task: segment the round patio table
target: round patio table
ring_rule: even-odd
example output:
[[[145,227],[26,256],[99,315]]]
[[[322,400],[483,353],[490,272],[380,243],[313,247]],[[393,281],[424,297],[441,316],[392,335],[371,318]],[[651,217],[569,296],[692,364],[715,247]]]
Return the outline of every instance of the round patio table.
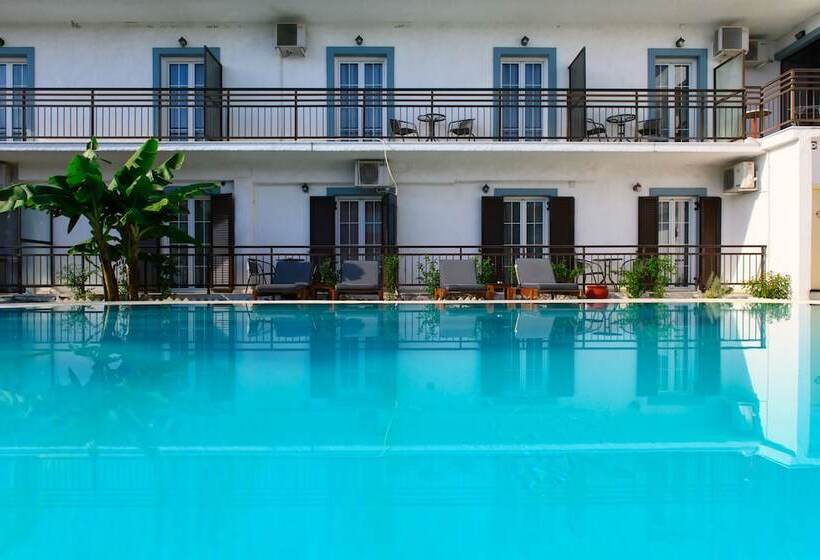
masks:
[[[606,118],[606,121],[617,126],[617,134],[619,140],[626,140],[625,130],[628,123],[636,120],[636,115],[631,113],[612,114]]]
[[[435,130],[436,124],[445,120],[446,116],[440,113],[431,112],[420,115],[417,117],[418,121],[428,124],[427,125],[428,134],[427,141],[436,141]]]

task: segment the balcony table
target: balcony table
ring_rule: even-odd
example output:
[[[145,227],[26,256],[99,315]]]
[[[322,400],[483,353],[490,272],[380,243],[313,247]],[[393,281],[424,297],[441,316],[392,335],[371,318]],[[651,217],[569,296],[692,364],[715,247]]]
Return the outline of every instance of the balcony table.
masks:
[[[446,117],[445,115],[440,113],[431,112],[429,113],[422,114],[417,117],[419,122],[426,123],[428,132],[428,141],[436,141],[435,128],[437,123],[445,121]]]
[[[628,141],[625,134],[626,126],[629,122],[633,122],[637,119],[636,115],[631,113],[620,113],[611,115],[606,118],[606,122],[617,126],[617,135],[619,141]]]
[[[747,110],[744,114],[744,118],[749,121],[750,129],[750,137],[757,138],[760,136],[760,124],[763,119],[771,114],[770,110],[763,108],[759,108],[757,109],[753,109]]]

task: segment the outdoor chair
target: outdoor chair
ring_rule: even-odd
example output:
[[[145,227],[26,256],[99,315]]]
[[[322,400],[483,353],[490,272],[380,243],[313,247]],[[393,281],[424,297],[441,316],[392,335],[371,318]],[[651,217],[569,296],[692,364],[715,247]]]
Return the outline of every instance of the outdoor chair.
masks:
[[[447,298],[450,294],[456,294],[471,295],[487,299],[487,295],[488,289],[486,285],[478,283],[476,275],[476,269],[474,261],[471,259],[466,260],[443,260],[439,262],[440,282],[440,287],[435,290],[434,297],[439,300]]]
[[[475,136],[473,130],[475,120],[471,118],[469,119],[464,119],[451,122],[448,125],[448,134],[452,135],[458,138],[467,138],[475,140]]]
[[[313,265],[308,261],[288,259],[277,261],[271,278],[268,283],[257,284],[253,291],[253,300],[262,297],[295,297],[299,299],[305,299],[309,293],[309,288],[313,274]]]
[[[336,293],[337,297],[345,294],[349,295],[376,294],[380,300],[383,299],[383,291],[380,279],[379,261],[346,261],[342,263],[340,280],[336,285]]]
[[[605,125],[592,119],[586,119],[587,126],[586,129],[586,138],[589,139],[594,136],[600,141],[602,134],[604,140],[608,140],[607,130]]]
[[[580,286],[574,282],[557,282],[554,275],[552,265],[549,259],[538,259],[520,258],[515,260],[515,268],[520,294],[525,299],[538,299],[543,292],[553,297],[557,294],[578,295]]]
[[[639,122],[636,129],[639,136],[643,139],[651,141],[662,141],[667,139],[661,135],[661,118],[651,118]]]
[[[418,131],[415,125],[410,122],[391,118],[389,121],[391,136],[403,139],[406,137],[415,135],[418,139]]]
[[[247,279],[245,293],[247,294],[250,288],[264,282],[264,278],[269,278],[273,273],[265,270],[270,266],[263,260],[256,258],[247,258]]]

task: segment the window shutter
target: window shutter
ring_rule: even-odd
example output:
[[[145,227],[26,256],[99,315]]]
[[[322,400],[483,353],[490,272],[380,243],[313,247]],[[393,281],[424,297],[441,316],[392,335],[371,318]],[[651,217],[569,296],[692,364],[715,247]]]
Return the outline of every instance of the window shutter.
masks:
[[[658,197],[649,197],[639,197],[638,202],[638,254],[657,254],[658,236]]]
[[[494,265],[496,280],[503,279],[504,251],[502,247],[504,243],[504,197],[486,196],[481,198],[481,252],[483,257],[491,259]]]
[[[567,121],[568,140],[573,140],[580,141],[586,139],[587,123],[586,94],[586,53],[584,47],[569,66],[569,83]]]
[[[219,291],[232,291],[234,287],[234,200],[232,194],[216,194],[211,196],[211,233],[212,259],[211,280],[213,289]]]
[[[334,253],[335,239],[335,232],[336,202],[333,196],[311,196],[310,201],[310,240],[312,261],[316,267],[324,257],[332,257]]]
[[[391,192],[383,195],[381,203],[382,217],[382,245],[393,248],[397,243],[397,196]]]
[[[720,267],[720,248],[715,246],[721,245],[721,224],[722,202],[721,197],[700,197],[698,202],[699,218],[699,262],[698,285],[702,291],[712,276],[720,276],[721,272]]]
[[[19,209],[14,211],[0,214],[0,291],[23,292],[21,273],[22,264],[17,256],[17,248],[20,244],[21,228],[21,213]],[[15,171],[11,164],[0,163],[0,186],[6,186],[15,183]]]
[[[207,140],[221,140],[223,136],[222,132],[222,65],[209,48],[204,46],[204,83],[205,91],[202,97],[204,108],[204,135]]]
[[[139,244],[140,250],[139,284],[142,289],[146,293],[153,289],[157,289],[159,284],[159,272],[156,260],[161,252],[161,243],[160,239],[142,239]]]
[[[574,267],[575,241],[575,210],[574,197],[550,197],[549,202],[549,239],[551,260],[553,264],[561,263],[570,268]]]

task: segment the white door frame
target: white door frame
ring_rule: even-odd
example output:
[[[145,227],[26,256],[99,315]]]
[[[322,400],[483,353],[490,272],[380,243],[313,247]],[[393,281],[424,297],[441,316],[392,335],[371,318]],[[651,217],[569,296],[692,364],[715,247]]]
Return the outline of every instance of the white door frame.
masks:
[[[387,65],[385,57],[374,56],[370,57],[364,56],[343,56],[334,58],[334,83],[336,88],[341,89],[341,66],[344,64],[356,64],[357,68],[357,81],[356,90],[365,90],[365,77],[364,64],[379,64],[382,68],[382,82],[379,89],[383,90],[385,87]],[[364,133],[362,129],[363,125],[362,115],[361,111],[363,111],[361,95],[356,94],[356,103],[357,131],[356,137],[362,137]],[[338,106],[336,112],[334,125],[335,127],[336,135],[341,136],[342,112],[342,107]],[[387,112],[386,106],[381,108],[381,131],[377,136],[384,137],[387,125]],[[339,102],[341,102],[342,93],[339,96]],[[384,96],[384,91],[379,95]]]
[[[514,64],[518,66],[518,83],[516,88],[508,88],[516,94],[518,128],[517,139],[527,141],[527,117],[528,111],[526,86],[526,64],[534,64],[540,66],[541,82],[540,88],[544,90],[544,83],[547,73],[548,59],[539,57],[502,57],[500,62],[501,74],[499,85],[502,91],[506,89],[503,83],[504,66],[508,64]],[[547,112],[544,106],[544,99],[543,92],[539,92],[538,96],[540,107],[540,132],[537,139],[543,137],[547,126]],[[504,139],[504,122],[505,108],[502,104],[501,111],[501,128],[500,135]],[[536,139],[533,135],[532,139]]]
[[[679,113],[675,106],[676,92],[680,90],[697,90],[701,85],[697,83],[698,63],[697,59],[683,58],[659,58],[655,60],[653,71],[655,75],[655,88],[667,91],[665,102],[667,106],[664,109],[668,126],[666,137],[672,140],[689,140],[698,138],[698,111],[695,107],[697,100],[692,97],[697,94],[689,93],[689,108],[687,112],[688,124],[688,133],[680,138],[676,137],[676,118]],[[676,86],[675,71],[679,67],[687,67],[689,84],[687,88],[680,88]],[[669,82],[662,87],[657,82],[657,66],[667,66],[667,78]]]

